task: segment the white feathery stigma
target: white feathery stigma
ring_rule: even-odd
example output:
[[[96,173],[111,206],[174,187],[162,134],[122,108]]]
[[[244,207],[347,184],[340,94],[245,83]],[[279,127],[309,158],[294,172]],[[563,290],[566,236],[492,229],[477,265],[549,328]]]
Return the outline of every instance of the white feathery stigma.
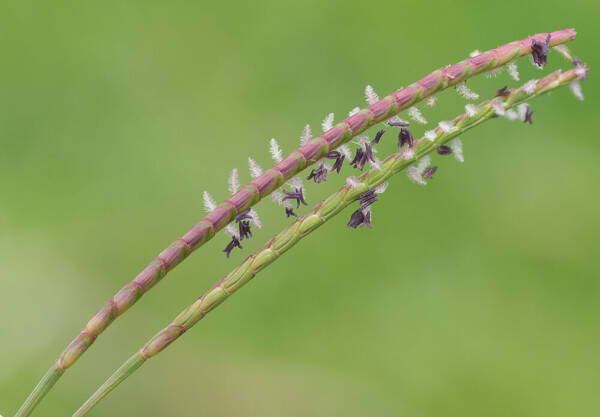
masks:
[[[379,101],[379,97],[375,91],[374,90],[372,86],[368,85],[367,85],[365,89],[365,94],[366,102],[370,105],[374,104]]]
[[[427,107],[433,107],[435,106],[437,101],[437,97],[436,96],[432,96],[427,99],[426,104]]]
[[[281,192],[275,189],[270,195],[271,200],[276,204],[283,207],[291,207],[291,205],[289,201],[288,200],[284,200],[282,199],[286,196]]]
[[[569,87],[574,96],[579,100],[583,101],[584,97],[582,91],[581,85],[577,79],[569,84]]]
[[[349,161],[351,160],[352,156],[351,152],[349,148],[346,144],[339,146],[338,150],[343,156],[344,154],[345,159]]]
[[[300,189],[301,188],[303,188],[303,184],[301,179],[297,176],[294,176],[288,180],[288,182],[292,187]]]
[[[353,176],[351,176],[346,178],[346,182],[347,186],[349,186],[353,189],[358,187],[360,185],[360,181],[355,177]]]
[[[516,120],[519,118],[518,114],[515,110],[511,109],[509,109],[505,111],[505,117],[510,120]]]
[[[552,48],[553,49],[560,53],[563,57],[569,61],[572,61],[573,59],[567,46],[562,44],[561,45],[557,45]]]
[[[204,191],[202,195],[205,211],[209,213],[215,209],[216,207],[216,203],[212,196],[206,191]]]
[[[424,136],[428,141],[433,142],[437,137],[437,133],[434,131],[436,130],[429,130],[424,133]]]
[[[377,194],[381,194],[385,192],[388,187],[389,183],[387,181],[380,184],[374,188],[374,192]]]
[[[479,94],[478,94],[474,92],[468,87],[467,86],[465,82],[464,81],[458,84],[457,83],[456,89],[459,94],[460,94],[465,98],[470,100],[474,100],[479,98]]]
[[[358,107],[354,107],[353,109],[349,111],[348,115],[351,116],[355,115],[356,114],[360,111],[360,108]]]
[[[399,116],[395,115],[396,116],[392,116],[389,120],[389,122],[396,123],[409,123],[409,122],[405,120],[400,118]],[[431,97],[434,98],[436,97]]]
[[[406,146],[408,147],[403,147],[400,152],[400,155],[402,159],[407,160],[414,158],[414,150],[412,147]]]
[[[507,71],[511,78],[516,81],[519,81],[519,74],[517,64],[514,62],[510,62],[507,66]]]
[[[277,142],[273,137],[270,141],[270,150],[272,157],[273,160],[277,163],[281,162],[282,160],[282,151]]]
[[[504,116],[505,114],[505,110],[502,103],[501,103],[496,102],[492,104],[492,107],[495,112],[498,116]]]
[[[463,150],[463,146],[462,142],[459,137],[455,137],[449,144],[450,148],[452,149],[454,158],[461,163],[464,162]]]
[[[251,218],[252,223],[258,228],[262,228],[262,224],[259,217],[257,212],[252,208],[251,208],[248,213]]]
[[[475,116],[477,112],[477,108],[475,105],[471,104],[467,104],[465,107],[465,111],[467,115],[467,116],[471,117]]]
[[[535,79],[528,81],[527,83],[523,85],[523,90],[528,94],[533,94],[536,88],[537,84],[537,80]]]
[[[236,193],[239,190],[240,186],[239,178],[238,173],[238,169],[234,168],[231,173],[228,180],[229,185],[228,189],[232,195]]]
[[[438,124],[439,128],[445,133],[449,133],[453,131],[455,128],[453,124],[451,122],[447,121],[440,121]]]
[[[426,155],[418,161],[416,168],[419,175],[422,175],[427,168],[431,165],[431,161],[432,161],[431,157],[432,156]]]
[[[529,107],[529,106],[527,103],[521,103],[517,108],[517,112],[520,120],[524,122],[526,114]]]
[[[304,128],[302,134],[300,138],[300,145],[302,146],[306,145],[311,138],[312,137],[311,128],[309,124],[307,124]]]
[[[334,115],[334,113],[329,113],[325,118],[322,123],[322,128],[323,132],[325,132],[329,130],[333,127]]]
[[[495,78],[500,74],[502,73],[503,69],[503,67],[499,67],[488,71],[485,74],[485,75],[488,79]]]
[[[418,171],[417,167],[413,166],[411,166],[407,168],[407,175],[412,182],[419,185],[425,185],[427,184],[420,173]]]
[[[417,107],[413,106],[408,111],[409,117],[410,117],[414,120],[422,124],[427,124],[427,120],[425,119],[420,111]]]
[[[250,158],[248,158],[248,164],[251,176],[254,178],[256,178],[263,174],[262,168],[258,165],[254,159]]]
[[[476,50],[473,51],[468,55],[472,58],[477,56],[480,55],[480,51],[476,49]]]

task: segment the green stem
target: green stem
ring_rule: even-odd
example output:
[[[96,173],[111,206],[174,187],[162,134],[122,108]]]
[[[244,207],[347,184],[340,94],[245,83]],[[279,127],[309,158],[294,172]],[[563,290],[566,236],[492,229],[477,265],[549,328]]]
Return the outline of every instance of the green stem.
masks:
[[[56,366],[52,366],[45,374],[25,401],[15,415],[15,417],[21,417],[28,416],[33,410],[44,396],[56,383],[64,371],[57,369]]]
[[[113,389],[135,371],[143,362],[159,353],[201,319],[214,308],[249,281],[259,272],[286,252],[302,239],[357,200],[360,194],[374,188],[441,145],[496,115],[495,106],[502,105],[505,109],[509,109],[527,100],[569,83],[579,78],[574,69],[563,73],[559,70],[537,81],[534,91],[526,92],[524,88],[512,89],[507,97],[497,97],[479,104],[474,115],[461,114],[452,121],[450,132],[444,131],[439,127],[435,129],[436,137],[433,141],[422,138],[415,142],[414,155],[407,155],[405,151],[396,152],[385,159],[379,169],[373,168],[362,174],[355,185],[346,185],[313,208],[286,228],[254,254],[249,257],[175,318],[173,322],[155,336],[130,359],[115,372],[84,404],[72,417],[82,417]]]

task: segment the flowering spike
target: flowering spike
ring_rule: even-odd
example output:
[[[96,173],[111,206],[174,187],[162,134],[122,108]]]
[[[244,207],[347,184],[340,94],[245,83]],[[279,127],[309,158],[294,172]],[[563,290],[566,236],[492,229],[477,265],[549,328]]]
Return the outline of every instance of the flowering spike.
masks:
[[[322,123],[322,128],[323,132],[325,132],[329,130],[333,127],[334,115],[334,113],[329,113],[325,118]]]
[[[216,208],[216,203],[213,197],[206,191],[204,191],[202,197],[203,195],[203,201],[205,210],[210,213],[210,212]]]
[[[470,100],[474,100],[479,98],[479,94],[478,94],[474,92],[468,87],[464,81],[458,84],[457,84],[456,88],[457,92],[463,96],[465,98]]]
[[[272,157],[273,160],[277,163],[281,162],[282,160],[282,151],[277,142],[273,137],[270,141],[270,150]]]
[[[312,137],[311,128],[309,124],[307,124],[304,128],[302,134],[300,138],[300,145],[303,146],[307,144],[308,142]]]
[[[427,121],[423,116],[419,109],[413,106],[408,111],[409,116],[414,120],[422,124],[427,124]]]
[[[460,162],[462,163],[464,162],[463,149],[463,145],[461,139],[457,137],[450,142],[450,147],[452,150],[455,159]]]
[[[544,43],[532,38],[531,46],[531,50],[532,50],[531,54],[533,61],[538,67],[543,68],[547,63],[547,53],[549,48],[549,44],[551,37],[549,33]]]
[[[256,178],[263,174],[262,168],[258,165],[254,159],[250,158],[248,158],[248,164],[251,176],[254,178]]]
[[[518,81],[520,80],[519,75],[517,64],[514,62],[510,62],[507,66],[507,71],[510,76],[513,80]]]
[[[239,190],[240,186],[238,172],[237,168],[234,168],[232,171],[228,180],[229,185],[228,189],[232,195],[234,194]]]
[[[365,89],[365,94],[366,102],[370,105],[372,105],[379,101],[379,97],[375,91],[374,90],[372,86],[368,85],[367,85]]]

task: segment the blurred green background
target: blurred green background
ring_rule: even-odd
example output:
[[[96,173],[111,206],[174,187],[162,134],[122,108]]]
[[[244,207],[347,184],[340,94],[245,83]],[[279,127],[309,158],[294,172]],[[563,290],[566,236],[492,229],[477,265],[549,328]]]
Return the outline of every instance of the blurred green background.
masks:
[[[320,1],[190,2],[38,2],[4,1],[0,7],[1,86],[0,111],[0,294],[0,415],[11,416],[36,382],[99,306],[171,242],[203,216],[201,192],[208,189],[219,201],[227,198],[226,181],[231,168],[238,167],[247,183],[246,158],[251,155],[265,168],[270,165],[267,140],[276,137],[286,153],[296,147],[303,125],[310,122],[316,132],[325,114],[335,112],[338,121],[363,100],[363,88],[371,83],[382,96],[420,78],[435,68],[460,61],[475,49],[486,50],[535,33],[575,27],[580,35],[569,47],[592,67],[581,104],[565,88],[533,101],[534,125],[497,119],[463,135],[466,163],[435,157],[440,170],[428,187],[416,187],[400,173],[374,207],[373,230],[345,228],[350,210],[318,230],[126,382],[93,412],[93,416],[488,416],[596,416],[600,414],[599,245],[600,224],[598,114],[596,73],[599,5],[588,0],[475,2]],[[37,410],[37,416],[66,416],[75,410],[111,372],[189,303],[288,223],[278,207],[265,200],[257,208],[266,226],[228,261],[220,251],[228,241],[223,233],[199,250],[110,328],[60,382]],[[430,122],[453,118],[466,103],[454,91],[446,91],[433,109],[420,106]],[[512,81],[504,73],[495,79],[477,78],[468,85],[484,97]],[[311,205],[339,186],[344,179],[333,174],[326,184],[309,186],[307,198]],[[518,61],[523,81],[542,74],[525,59]],[[570,65],[554,52],[545,72]],[[388,133],[380,149],[381,155],[393,151],[395,139]],[[432,125],[413,128],[416,136]]]

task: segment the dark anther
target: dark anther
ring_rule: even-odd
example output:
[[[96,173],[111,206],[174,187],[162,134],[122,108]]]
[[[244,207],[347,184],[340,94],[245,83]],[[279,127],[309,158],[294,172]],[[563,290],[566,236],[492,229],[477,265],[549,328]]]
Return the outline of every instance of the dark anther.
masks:
[[[248,221],[240,221],[238,224],[239,230],[240,240],[247,239],[251,237],[252,237],[251,227],[250,226],[250,222]]]
[[[531,53],[535,64],[542,67],[547,64],[547,52],[549,49],[549,45],[551,36],[552,35],[548,34],[545,42],[541,42],[534,39],[532,39],[531,47],[532,51]]]
[[[331,170],[331,171],[335,171],[339,174],[345,159],[345,156],[340,153],[341,152],[335,151],[333,151],[324,156],[329,159],[335,159],[335,161]]]
[[[371,229],[371,222],[370,224],[371,216],[370,211],[365,214],[359,209],[352,214],[347,226],[355,229],[359,226],[366,226]]]
[[[369,190],[369,191],[362,193],[359,197],[360,205],[360,209],[362,210],[366,208],[378,200],[376,196],[376,194],[373,190]]]
[[[505,97],[509,95],[510,93],[510,91],[507,86],[504,86],[496,92],[495,97]]]
[[[438,167],[437,166],[433,166],[425,169],[425,170],[423,173],[423,177],[430,178],[428,179],[433,179],[433,174],[437,171]]]
[[[367,161],[375,162],[372,146],[370,143],[364,143],[364,150],[361,148],[357,148],[355,156],[353,160],[350,165],[363,171],[363,169]]]
[[[235,217],[235,221],[238,222],[242,221],[243,220],[252,219],[252,217],[249,213],[250,209],[248,209],[240,213]]]
[[[409,122],[399,121],[389,121],[388,124],[389,126],[396,127],[406,127],[410,126],[410,124]]]
[[[414,144],[414,139],[412,134],[408,129],[404,128],[402,128],[398,136],[398,147],[403,147],[407,142],[410,148],[412,148]]]
[[[536,111],[532,111],[530,107],[528,105],[526,111],[523,122],[526,123],[532,124],[532,116],[535,112]]]
[[[288,207],[285,208],[286,218],[290,218],[288,217],[293,216],[298,217],[298,215],[294,212],[292,208]]]
[[[227,258],[231,257],[230,256],[231,251],[236,247],[243,249],[241,245],[239,240],[234,236],[232,236],[232,240],[230,241],[222,252],[226,253]]]
[[[437,148],[437,153],[441,155],[447,155],[452,154],[453,151],[451,147],[444,145],[442,145]]]
[[[283,202],[284,201],[289,199],[296,200],[297,204],[297,208],[299,208],[301,203],[305,205],[307,205],[306,201],[304,199],[303,192],[302,188],[296,188],[294,192],[283,190],[283,193],[287,196],[283,198]]]
[[[326,181],[327,177],[327,170],[323,164],[321,164],[317,169],[313,169],[307,178],[307,180],[309,180],[313,179],[315,183],[319,183],[323,181]]]
[[[373,144],[379,144],[381,138],[385,132],[385,130],[383,129],[377,132],[374,138],[371,142]]]

